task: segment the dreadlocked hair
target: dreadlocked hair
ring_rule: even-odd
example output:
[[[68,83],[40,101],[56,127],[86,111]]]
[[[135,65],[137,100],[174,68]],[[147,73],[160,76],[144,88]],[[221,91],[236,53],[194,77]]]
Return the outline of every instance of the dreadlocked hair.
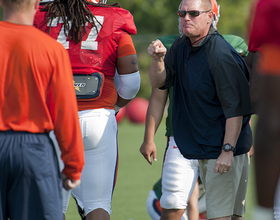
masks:
[[[98,33],[97,23],[102,26],[91,11],[87,5],[91,5],[97,7],[121,7],[119,3],[115,3],[111,5],[97,4],[87,0],[56,0],[46,4],[42,10],[43,11],[47,11],[47,21],[50,25],[54,19],[59,18],[58,23],[62,18],[64,25],[64,32],[65,36],[77,43],[81,41],[84,34],[87,34],[86,25],[89,24],[96,29],[97,33]],[[49,34],[51,29],[51,24],[49,27]]]

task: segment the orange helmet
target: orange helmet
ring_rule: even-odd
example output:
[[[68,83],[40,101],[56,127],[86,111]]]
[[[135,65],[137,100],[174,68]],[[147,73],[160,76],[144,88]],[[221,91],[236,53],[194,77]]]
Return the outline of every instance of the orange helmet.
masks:
[[[213,15],[213,19],[212,23],[214,27],[216,27],[219,20],[220,14],[219,15],[220,7],[219,5],[218,5],[216,0],[211,0],[212,6],[212,10],[214,17]]]
[[[92,1],[92,2],[97,4],[100,3],[106,4],[107,0],[89,0]]]

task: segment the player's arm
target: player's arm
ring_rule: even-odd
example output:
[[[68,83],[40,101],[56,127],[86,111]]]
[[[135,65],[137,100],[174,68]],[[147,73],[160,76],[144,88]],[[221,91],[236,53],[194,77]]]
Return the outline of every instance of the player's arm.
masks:
[[[254,77],[254,82],[255,80],[255,76],[256,72],[252,73],[252,70],[254,58],[255,53],[249,52],[247,56],[245,57],[244,58],[245,61],[249,70],[250,74],[250,93],[251,93],[252,88],[253,89],[251,85],[252,85],[252,79],[253,81],[252,77]],[[252,146],[249,152],[250,157],[254,155],[254,147]],[[252,98],[253,98],[251,94],[250,94],[250,98],[252,106],[255,104],[252,102]],[[253,119],[250,119],[250,128],[251,126],[251,120]],[[251,75],[254,74],[254,76]]]
[[[135,97],[138,92],[140,88],[140,75],[138,65],[138,61],[135,49],[130,35],[126,34],[120,40],[118,49],[117,54],[117,60],[116,64],[117,70],[116,77],[118,77],[118,84],[116,87],[118,93],[118,97],[117,101],[116,106],[120,108],[126,105]]]
[[[58,44],[57,52],[55,57],[56,63],[53,67],[53,72],[51,81],[48,88],[47,103],[54,125],[54,132],[55,134],[62,153],[61,157],[64,163],[63,174],[73,182],[79,182],[82,170],[85,162],[84,159],[84,153],[82,136],[79,123],[78,114],[78,110],[75,92],[73,88],[73,74],[68,53],[61,44]],[[67,187],[71,187],[69,183]]]
[[[258,113],[259,117],[256,130],[255,141],[255,159],[256,181],[257,195],[258,204],[263,207],[269,208],[273,207],[274,197],[280,171],[280,163],[279,159],[280,151],[280,122],[279,124],[280,118],[280,65],[279,61],[280,53],[280,46],[274,45],[266,45],[261,49],[262,57],[260,64],[260,88],[258,104]]]
[[[153,58],[152,63],[149,70],[149,75],[151,86],[154,88],[159,88],[163,86],[164,86],[166,78],[166,72],[164,62],[164,58],[167,50],[164,46],[161,41],[157,39],[156,41],[152,41],[152,42],[147,49],[149,55]]]
[[[156,88],[152,88],[152,92],[150,97],[149,104],[147,111],[146,118],[145,129],[144,140],[140,148],[140,152],[149,163],[152,164],[151,157],[153,156],[153,161],[157,161],[156,146],[154,142],[154,137],[162,119],[166,102],[168,93],[168,90],[161,90]]]
[[[258,204],[264,207],[273,207],[274,196],[275,190],[278,180],[278,175],[276,174],[280,172],[280,162],[279,158],[280,152],[280,122],[279,124],[280,118],[280,73],[279,71],[279,76],[262,76],[261,79],[260,96],[258,112],[259,117],[256,129],[255,140],[255,160],[256,180],[256,184],[258,195]]]

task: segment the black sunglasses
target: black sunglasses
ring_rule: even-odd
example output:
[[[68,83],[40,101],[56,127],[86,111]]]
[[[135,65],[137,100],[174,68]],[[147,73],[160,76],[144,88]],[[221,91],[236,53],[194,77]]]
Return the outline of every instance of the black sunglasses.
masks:
[[[179,16],[184,18],[186,15],[187,14],[188,14],[192,17],[196,17],[200,15],[201,13],[205,13],[211,11],[211,9],[210,9],[206,11],[191,10],[190,11],[180,10],[179,9],[178,14]]]

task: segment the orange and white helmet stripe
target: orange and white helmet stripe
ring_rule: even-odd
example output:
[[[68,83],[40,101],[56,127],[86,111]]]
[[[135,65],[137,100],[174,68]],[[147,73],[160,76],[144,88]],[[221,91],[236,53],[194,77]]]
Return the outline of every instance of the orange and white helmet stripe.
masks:
[[[94,3],[98,4],[99,3],[106,4],[107,0],[88,0],[91,1]]]
[[[216,0],[211,0],[212,6],[212,11],[214,16],[213,19],[212,23],[214,27],[216,27],[219,20],[220,15],[219,11],[220,13],[220,6],[218,5]]]

